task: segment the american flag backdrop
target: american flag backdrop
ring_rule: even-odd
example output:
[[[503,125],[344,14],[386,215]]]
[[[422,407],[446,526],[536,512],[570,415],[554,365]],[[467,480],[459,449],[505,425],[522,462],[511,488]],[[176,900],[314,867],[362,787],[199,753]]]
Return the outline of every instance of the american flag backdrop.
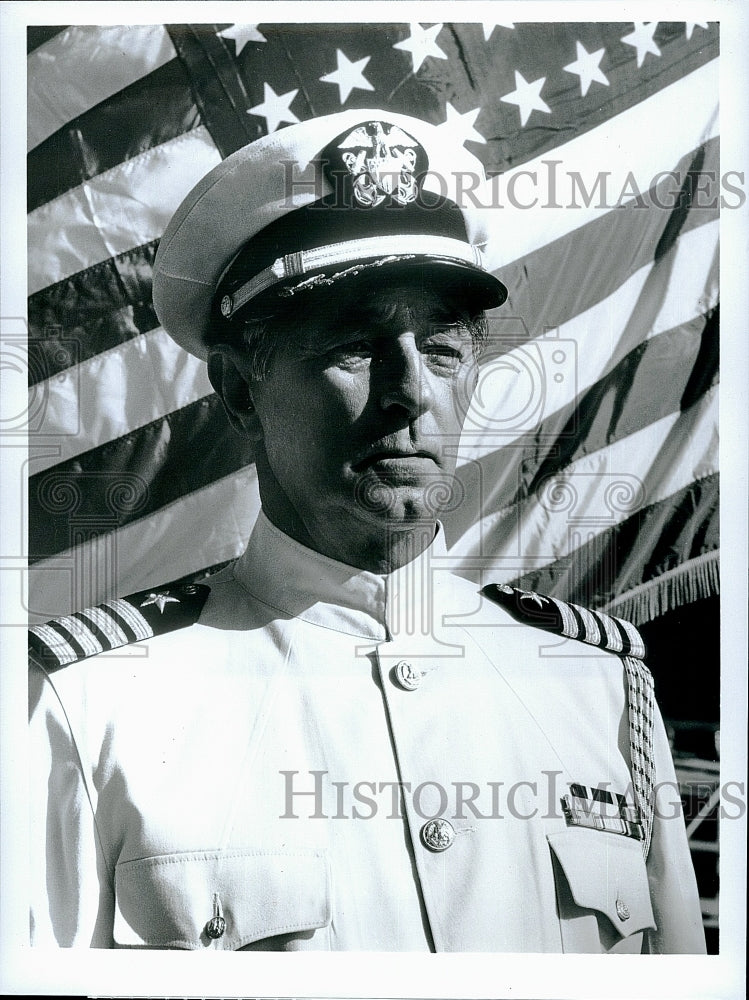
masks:
[[[228,427],[201,363],[175,346],[159,326],[149,297],[153,255],[171,213],[200,176],[241,145],[299,120],[352,107],[378,107],[409,113],[450,129],[485,164],[497,224],[488,259],[510,290],[509,302],[492,318],[492,342],[462,444],[457,499],[444,519],[457,568],[613,611],[641,622],[718,591],[718,209],[739,196],[718,166],[718,26],[710,23],[230,24],[28,28],[28,138],[29,342],[33,424],[29,487],[29,605],[36,620],[170,580],[199,575],[239,555],[258,510],[252,451]]]
[[[444,522],[457,570],[489,582],[510,582],[646,623],[718,595],[718,211],[741,203],[739,180],[719,166],[717,23],[478,23],[234,24],[34,27],[28,29],[28,301],[31,434],[28,491],[29,605],[33,622],[177,579],[196,579],[240,555],[260,506],[251,448],[230,429],[201,362],[185,353],[160,328],[151,303],[151,269],[160,237],[179,202],[205,173],[238,147],[297,121],[351,107],[388,109],[421,117],[452,131],[485,165],[496,223],[487,257],[509,289],[509,300],[491,319],[491,341],[461,447],[457,488]]]

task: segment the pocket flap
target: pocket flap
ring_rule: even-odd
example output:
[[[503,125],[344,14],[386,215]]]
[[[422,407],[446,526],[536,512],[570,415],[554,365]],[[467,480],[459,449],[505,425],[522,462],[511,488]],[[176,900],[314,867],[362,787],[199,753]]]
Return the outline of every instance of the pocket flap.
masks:
[[[305,851],[226,851],[182,853],[158,856],[122,863],[116,866],[114,936],[115,944],[125,946],[190,949],[211,947],[223,950],[235,950],[253,942],[277,935],[317,929],[330,923],[330,883],[327,860],[323,851]],[[217,938],[210,938],[205,929],[214,914],[214,899],[217,895],[225,923],[224,932]]]
[[[565,830],[546,837],[564,873],[574,903],[578,906],[605,914],[618,933],[624,938],[646,928],[655,928],[646,867],[640,842],[616,834],[577,827]]]

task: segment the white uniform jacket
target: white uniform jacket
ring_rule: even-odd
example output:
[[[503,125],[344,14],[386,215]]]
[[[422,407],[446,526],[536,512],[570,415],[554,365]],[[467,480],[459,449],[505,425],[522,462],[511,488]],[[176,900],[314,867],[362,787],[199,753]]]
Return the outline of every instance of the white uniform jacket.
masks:
[[[245,555],[213,581],[198,624],[48,671],[31,661],[32,943],[65,946],[191,949],[347,949],[528,952],[607,951],[696,952],[704,950],[699,903],[666,735],[657,715],[653,750],[659,790],[647,862],[641,841],[596,821],[576,826],[560,801],[593,815],[631,803],[632,788],[626,676],[619,656],[521,624],[469,582],[452,575],[441,537],[417,560],[386,577],[349,568],[294,543],[261,515]],[[167,594],[148,598],[163,614],[180,599]]]

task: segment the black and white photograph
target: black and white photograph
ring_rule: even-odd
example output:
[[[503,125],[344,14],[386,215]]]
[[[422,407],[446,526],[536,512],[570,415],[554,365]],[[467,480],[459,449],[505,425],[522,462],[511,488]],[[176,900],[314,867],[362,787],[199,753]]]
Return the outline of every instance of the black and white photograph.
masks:
[[[737,3],[2,3],[2,477],[2,887],[0,891],[0,987],[33,995],[359,997],[738,997],[744,994],[746,877],[747,337],[746,29]]]

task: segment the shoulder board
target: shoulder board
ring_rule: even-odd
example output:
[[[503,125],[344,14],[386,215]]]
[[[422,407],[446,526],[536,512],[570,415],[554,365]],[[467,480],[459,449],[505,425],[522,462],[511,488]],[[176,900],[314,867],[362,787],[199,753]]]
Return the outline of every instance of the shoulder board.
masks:
[[[653,746],[654,712],[653,678],[642,660],[645,654],[645,645],[638,631],[630,622],[557,599],[505,585],[489,584],[480,593],[502,606],[517,620],[555,634],[579,640],[617,654],[622,658],[627,680],[627,703],[631,769],[635,802],[642,827],[642,850],[646,858],[649,850],[654,816],[653,793],[656,778]]]
[[[29,652],[48,669],[54,670],[103,652],[190,626],[197,621],[210,591],[210,587],[203,584],[175,584],[153,590],[145,590],[126,597],[104,602],[98,606],[57,618],[46,623],[32,626],[29,630]]]
[[[519,621],[565,637],[577,639],[619,655],[643,659],[645,655],[645,644],[638,630],[628,621],[557,599],[505,585],[490,584],[482,589],[481,593],[502,606]]]

